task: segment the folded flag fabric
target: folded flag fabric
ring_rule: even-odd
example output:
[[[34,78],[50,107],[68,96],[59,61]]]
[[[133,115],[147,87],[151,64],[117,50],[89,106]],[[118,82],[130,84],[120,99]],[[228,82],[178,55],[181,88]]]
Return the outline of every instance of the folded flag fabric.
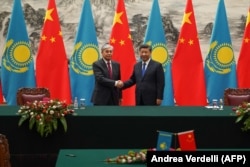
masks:
[[[129,78],[133,71],[133,67],[136,62],[136,59],[134,51],[132,37],[130,33],[130,31],[126,10],[124,0],[118,0],[114,18],[113,21],[112,29],[110,37],[110,44],[114,47],[112,59],[120,63],[121,73],[121,80],[126,80]],[[135,104],[135,98],[134,94],[135,90],[135,86],[132,86],[131,88],[123,90],[122,93],[122,106],[134,106]]]
[[[152,6],[150,16],[149,16],[147,29],[145,34],[144,43],[146,43],[152,46],[152,56],[151,54],[152,59],[161,63],[163,67],[164,71],[165,79],[165,86],[164,91],[164,95],[162,103],[163,106],[173,106],[174,104],[173,86],[172,83],[172,74],[171,69],[172,67],[171,58],[168,51],[167,46],[167,41],[165,37],[165,34],[162,21],[158,0],[154,0]]]
[[[65,48],[64,43],[60,22],[55,0],[49,0],[48,5],[45,16],[44,21],[41,37],[36,60],[36,75],[37,87],[45,87],[49,89],[50,93],[51,99],[55,99],[63,101],[66,101],[67,104],[72,104],[70,85],[68,65],[68,61]]]
[[[235,60],[233,47],[232,45],[230,32],[224,0],[219,0],[218,2],[217,12],[213,26],[208,53],[204,63],[205,65],[205,73],[206,83],[207,97],[209,102],[212,102],[213,99],[219,99],[224,97],[224,90],[227,88],[237,88],[236,68],[236,64]]]
[[[250,60],[250,44],[249,40],[250,34],[250,8],[249,6],[246,22],[245,29],[242,42],[241,49],[239,55],[237,66],[237,68],[236,73],[237,71],[238,87],[241,88],[245,88],[250,87],[250,70],[249,66]]]
[[[179,144],[181,151],[195,151],[196,149],[196,143],[194,134],[194,130],[190,130],[190,131],[181,132],[177,133],[178,137]]]
[[[1,84],[4,97],[8,105],[17,105],[16,98],[16,94],[19,88],[24,87],[35,87],[36,85],[35,81],[34,60],[31,51],[28,34],[24,17],[24,14],[22,10],[22,5],[20,0],[13,0],[13,7],[8,29],[5,46],[4,46],[1,64]],[[2,44],[2,38],[1,41]]]
[[[77,97],[77,99],[86,98],[86,103],[85,105],[89,106],[93,105],[91,101],[91,98],[94,87],[95,81],[94,77],[93,72],[92,64],[100,58],[100,56],[98,44],[92,12],[91,4],[89,0],[84,0],[82,8],[81,16],[79,21],[77,33],[75,41],[73,53],[70,59],[70,82],[72,97],[73,98]]]
[[[170,150],[172,142],[172,138],[173,134],[169,132],[162,131],[158,131],[158,138],[156,150],[159,151],[166,151]]]

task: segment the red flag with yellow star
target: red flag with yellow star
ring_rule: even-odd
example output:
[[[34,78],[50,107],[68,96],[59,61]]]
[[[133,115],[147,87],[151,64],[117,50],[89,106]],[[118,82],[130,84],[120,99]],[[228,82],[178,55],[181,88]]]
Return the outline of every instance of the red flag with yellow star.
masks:
[[[250,8],[249,8],[246,22],[245,31],[243,37],[242,44],[238,60],[237,67],[238,86],[240,88],[249,88],[250,86],[250,70],[249,66],[250,62],[250,23]]]
[[[196,143],[194,134],[194,130],[190,130],[190,131],[181,132],[177,133],[178,137],[179,144],[181,151],[195,151],[196,149]]]
[[[133,67],[136,62],[133,46],[129,29],[128,21],[124,2],[123,0],[118,0],[117,8],[115,14],[113,22],[112,30],[110,40],[110,44],[113,45],[114,49],[113,54],[113,60],[117,60],[120,64],[121,72],[121,78],[123,81],[129,79],[133,71]],[[133,86],[128,89],[124,90],[123,91],[123,100],[122,105],[135,105],[135,86]]]
[[[172,64],[172,72],[174,93],[174,97],[177,104],[181,106],[185,105],[192,106],[203,106],[207,104],[206,97],[205,78],[203,66],[203,62],[200,47],[196,25],[194,12],[192,2],[191,0],[187,0],[186,9],[184,15],[181,29],[175,53]]]
[[[37,57],[36,64],[36,75],[37,87],[45,87],[49,89],[52,99],[57,99],[65,101],[69,104],[71,101],[70,85],[68,67],[68,61],[66,56],[66,52],[64,46],[61,29],[60,26],[55,0],[49,0],[49,2],[45,17],[44,24],[41,36],[40,44]]]

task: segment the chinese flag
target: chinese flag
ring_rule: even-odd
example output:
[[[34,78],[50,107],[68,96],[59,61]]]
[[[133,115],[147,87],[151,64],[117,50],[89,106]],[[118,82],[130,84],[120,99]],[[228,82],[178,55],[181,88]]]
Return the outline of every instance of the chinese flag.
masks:
[[[195,151],[196,149],[196,144],[194,135],[194,131],[192,129],[191,131],[187,131],[178,133],[177,136],[178,134],[178,139],[181,151]]]
[[[182,23],[182,27],[180,33],[176,49],[172,64],[172,75],[173,81],[174,95],[177,105],[182,106],[203,106],[207,105],[206,95],[205,78],[203,63],[200,47],[196,25],[194,12],[192,2],[191,0],[187,0],[187,4]]]
[[[49,2],[45,17],[43,30],[42,31],[41,39],[39,48],[36,63],[36,73],[37,87],[45,87],[50,90],[51,98],[56,99],[62,100],[69,104],[71,103],[70,82],[69,80],[68,63],[64,46],[61,29],[60,27],[58,15],[56,7],[55,0],[49,0]]]
[[[113,45],[114,49],[113,54],[113,60],[117,60],[120,64],[121,72],[121,78],[123,81],[129,79],[133,71],[133,67],[136,62],[133,46],[127,18],[124,2],[123,0],[118,0],[117,8],[115,14],[113,22],[112,30],[110,40],[110,44]],[[123,100],[122,105],[126,106],[127,105],[135,105],[135,86],[134,86],[127,89],[123,90]]]
[[[250,87],[250,70],[249,66],[250,62],[250,23],[250,7],[248,11],[248,15],[247,17],[245,30],[242,43],[241,49],[238,60],[237,67],[238,87],[241,88],[246,88]]]
[[[3,98],[2,85],[0,81],[0,104],[2,104],[4,102]]]

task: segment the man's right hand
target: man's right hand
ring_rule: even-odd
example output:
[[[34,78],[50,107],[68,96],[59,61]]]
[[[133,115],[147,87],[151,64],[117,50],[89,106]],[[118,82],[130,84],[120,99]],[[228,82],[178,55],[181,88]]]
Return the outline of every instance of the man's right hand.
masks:
[[[124,86],[123,81],[119,80],[118,81],[116,87],[121,88]]]

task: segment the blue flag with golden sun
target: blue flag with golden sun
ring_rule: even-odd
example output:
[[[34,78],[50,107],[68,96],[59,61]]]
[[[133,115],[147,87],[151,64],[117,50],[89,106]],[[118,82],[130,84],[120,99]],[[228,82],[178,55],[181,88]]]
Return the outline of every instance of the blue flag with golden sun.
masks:
[[[91,105],[91,99],[92,93],[94,86],[94,79],[92,65],[94,61],[98,60],[100,56],[99,51],[97,39],[92,12],[91,5],[89,0],[85,0],[83,6],[79,23],[78,27],[78,31],[76,36],[74,48],[73,53],[70,60],[70,78],[72,97],[73,98],[77,97],[78,100],[82,98],[86,99],[86,105]]]
[[[148,24],[144,41],[144,43],[151,45],[152,49],[152,59],[161,63],[162,63],[163,68],[165,73],[165,83],[163,102],[162,100],[162,105],[166,105],[170,106],[174,105],[173,90],[172,82],[171,65],[171,59],[166,46],[166,40],[162,22],[162,19],[158,2],[158,0],[154,0],[149,18]]]
[[[224,0],[220,0],[218,5],[216,18],[213,27],[210,43],[209,51],[205,61],[205,74],[207,90],[207,96],[210,103],[214,99],[218,99],[223,98],[224,90],[229,87],[233,88],[237,87],[236,72],[236,65],[231,40],[230,33],[228,25],[227,16],[225,7]]]
[[[2,87],[3,91],[3,95],[8,105],[16,105],[16,94],[18,89],[22,87],[35,87],[34,63],[32,54],[31,53],[30,45],[27,31],[25,23],[24,17],[20,0],[15,0],[13,6],[12,13],[8,30],[6,41],[4,48],[1,65],[2,70],[1,77]]]
[[[172,142],[172,138],[173,134],[169,132],[162,131],[158,131],[157,148],[156,146],[157,151],[163,151],[170,150]]]

